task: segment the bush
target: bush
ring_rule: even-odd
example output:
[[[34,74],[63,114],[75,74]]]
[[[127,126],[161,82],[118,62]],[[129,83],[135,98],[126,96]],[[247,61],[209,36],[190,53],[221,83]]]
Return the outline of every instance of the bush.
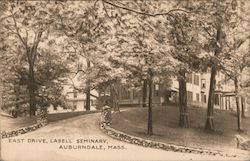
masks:
[[[11,111],[11,115],[15,118],[17,118],[17,111],[15,109]]]
[[[104,95],[106,96],[102,96],[98,97],[97,102],[97,106],[96,107],[97,109],[101,109],[103,106],[108,105],[106,106],[111,106],[111,97],[108,95]]]

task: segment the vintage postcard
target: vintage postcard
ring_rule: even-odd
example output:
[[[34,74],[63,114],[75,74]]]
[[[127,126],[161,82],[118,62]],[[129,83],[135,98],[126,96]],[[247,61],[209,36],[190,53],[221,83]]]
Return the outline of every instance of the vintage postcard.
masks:
[[[1,151],[0,160],[7,161],[117,161],[201,160],[250,160],[250,41],[250,0],[244,0],[133,0],[0,0],[0,59]]]

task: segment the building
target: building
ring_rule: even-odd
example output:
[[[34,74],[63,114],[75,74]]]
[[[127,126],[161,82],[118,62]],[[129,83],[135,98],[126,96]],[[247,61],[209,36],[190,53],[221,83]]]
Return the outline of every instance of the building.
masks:
[[[210,71],[203,73],[191,73],[187,75],[187,101],[188,105],[206,108],[209,94],[210,80]],[[226,75],[219,71],[216,76],[216,85],[214,99],[214,108],[226,110],[232,109],[236,109],[235,99],[234,86],[232,81],[228,79]],[[155,84],[153,88],[153,104],[157,104],[160,105],[171,102],[174,103],[178,103],[178,97],[179,85],[177,79],[177,77],[173,77],[171,87],[167,89],[164,88],[164,84]],[[129,90],[125,87],[120,86],[119,89],[119,102],[121,106],[138,105],[142,105],[142,94],[140,89],[139,91],[133,90]],[[245,104],[248,106],[250,105]]]
[[[67,107],[66,109],[61,107],[57,107],[56,109],[51,105],[48,109],[48,111],[49,113],[64,112],[83,111],[86,111],[86,96],[83,92],[79,92],[75,90],[74,89],[72,85],[65,85],[64,88],[64,94],[66,97]],[[96,110],[96,98],[91,96],[90,99],[90,109],[91,111]],[[92,95],[97,95],[97,92],[93,90],[91,92]]]
[[[86,109],[86,95],[83,93],[78,92],[73,90],[74,91],[68,91],[66,95],[66,96],[68,103],[74,112],[75,111],[85,111]],[[95,106],[96,98],[92,97],[90,97],[90,106],[91,106],[90,110],[96,110]]]

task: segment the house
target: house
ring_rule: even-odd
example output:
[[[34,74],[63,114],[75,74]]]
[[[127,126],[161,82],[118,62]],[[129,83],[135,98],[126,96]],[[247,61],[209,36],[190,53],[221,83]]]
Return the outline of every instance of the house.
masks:
[[[86,109],[86,94],[78,92],[74,90],[70,91],[67,91],[66,97],[67,99],[68,104],[71,106],[73,111],[85,111]],[[94,97],[90,97],[90,110],[96,110],[95,106],[96,98]],[[92,92],[93,94],[93,91]]]
[[[188,105],[206,108],[209,95],[210,79],[210,72],[208,71],[203,73],[193,73],[187,74],[187,101]],[[228,79],[226,75],[219,71],[218,70],[216,77],[216,85],[214,99],[214,108],[226,110],[232,109],[236,109],[235,99],[234,86],[232,81]],[[177,79],[177,77],[173,77],[171,86],[167,89],[164,88],[164,84],[154,84],[152,89],[153,93],[152,100],[153,104],[157,104],[160,105],[171,102],[174,103],[178,103],[178,97],[179,85]],[[121,106],[142,105],[142,91],[130,90],[129,89],[120,85],[119,90],[119,103]],[[249,105],[246,102],[247,110]]]
[[[68,85],[64,85],[64,92],[63,92],[66,97],[67,107],[66,109],[61,107],[57,107],[56,109],[51,105],[48,109],[48,111],[49,113],[64,112],[82,111],[86,111],[86,97],[85,93],[74,90],[73,86],[70,84],[66,84]],[[90,99],[90,109],[91,111],[96,110],[96,98],[91,96]],[[97,92],[94,90],[92,90],[91,93],[93,95],[97,95]]]

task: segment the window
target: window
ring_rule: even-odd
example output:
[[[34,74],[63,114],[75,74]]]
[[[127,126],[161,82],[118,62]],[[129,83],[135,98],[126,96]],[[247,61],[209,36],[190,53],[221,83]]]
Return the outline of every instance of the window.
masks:
[[[203,79],[201,81],[201,86],[202,88],[206,88],[206,81],[207,80]]]
[[[224,82],[226,85],[229,81],[229,76],[225,74]]]
[[[130,99],[130,90],[129,92],[126,88],[122,87],[121,90],[122,88],[121,93],[121,99]]]
[[[159,90],[154,90],[154,96],[159,96]]]
[[[133,90],[133,99],[138,99],[139,97],[139,93],[140,91]]]
[[[159,96],[159,87],[160,89],[159,84],[155,84],[154,87],[154,96]]]
[[[77,109],[77,105],[76,102],[73,102],[73,110]]]
[[[189,73],[188,72],[187,76],[186,80],[187,78],[187,83],[192,83],[192,75],[193,74]]]
[[[77,98],[77,92],[73,92],[73,97],[76,98]]]
[[[214,96],[214,103],[215,105],[219,105],[219,96],[220,95],[216,94]]]
[[[194,84],[199,86],[199,75],[194,75]]]
[[[201,93],[201,101],[204,103],[206,103],[206,95],[203,93]]]
[[[189,91],[187,91],[187,101],[189,102],[193,101],[193,93]]]
[[[159,89],[159,84],[155,84],[154,87],[154,89],[158,91]]]
[[[216,86],[218,90],[222,90],[222,85],[221,84],[217,84]]]
[[[196,101],[199,102],[200,100],[200,94],[198,93],[196,93]]]

